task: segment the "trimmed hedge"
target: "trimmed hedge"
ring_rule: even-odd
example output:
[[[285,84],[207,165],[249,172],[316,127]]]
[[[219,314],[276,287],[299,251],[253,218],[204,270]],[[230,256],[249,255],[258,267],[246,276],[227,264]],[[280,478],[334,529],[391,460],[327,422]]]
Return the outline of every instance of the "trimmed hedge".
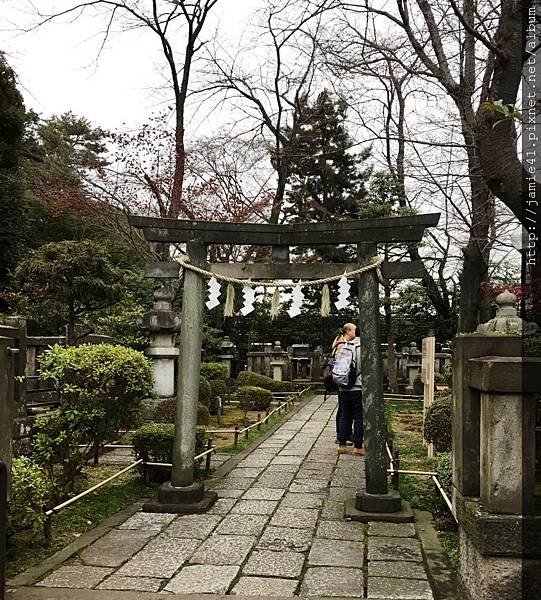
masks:
[[[164,399],[156,408],[153,417],[157,423],[161,423],[174,424],[176,412],[176,397]],[[200,402],[198,403],[197,424],[207,426],[210,421],[210,417],[209,408]]]
[[[227,379],[228,370],[227,365],[217,362],[207,362],[201,364],[200,371],[200,375],[210,381],[213,380],[221,380],[226,381]]]
[[[174,425],[167,423],[149,423],[141,426],[133,435],[133,449],[136,459],[142,459],[149,462],[156,462],[171,463],[174,438]],[[205,450],[206,438],[206,428],[198,426],[196,432],[196,441],[195,454],[197,455]]]
[[[211,387],[209,381],[205,377],[201,376],[200,378],[199,393],[199,403],[203,404],[207,407],[211,406],[210,405],[212,395],[211,394]]]
[[[237,391],[237,396],[240,406],[244,410],[264,410],[268,409],[272,401],[272,391],[260,387],[252,386],[240,386]]]
[[[34,533],[40,537],[43,535],[43,525],[45,521],[44,510],[51,506],[52,487],[39,465],[29,458],[24,456],[12,459],[11,470],[11,495],[8,505],[7,523],[9,532],[14,533],[23,529],[32,529]]]
[[[294,391],[294,385],[290,382],[276,381],[269,377],[255,373],[246,371],[244,371],[238,374],[237,383],[238,386],[254,386],[266,389],[272,392],[285,392]]]
[[[437,477],[448,496],[450,499],[452,496],[452,452],[441,452],[436,457],[436,467]]]
[[[424,438],[429,443],[433,443],[437,452],[449,452],[452,448],[452,426],[453,416],[452,397],[451,393],[441,393],[436,395],[435,401],[427,411],[424,424]]]
[[[223,403],[227,399],[228,395],[228,390],[226,382],[223,380],[219,379],[210,381],[211,389],[211,399],[209,408],[211,415],[217,415],[218,411],[218,397],[220,397]]]

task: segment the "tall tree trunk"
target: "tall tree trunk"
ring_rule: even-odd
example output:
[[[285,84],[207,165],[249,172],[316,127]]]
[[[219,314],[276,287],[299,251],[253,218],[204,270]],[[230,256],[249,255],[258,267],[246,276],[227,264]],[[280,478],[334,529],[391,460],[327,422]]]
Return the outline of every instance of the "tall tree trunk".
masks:
[[[475,331],[482,319],[486,319],[489,302],[486,292],[482,289],[481,284],[487,281],[490,252],[489,233],[494,222],[494,200],[487,185],[480,176],[481,170],[477,149],[475,145],[476,141],[469,123],[463,117],[462,126],[463,134],[467,147],[471,197],[471,228],[468,242],[463,251],[464,260],[460,281],[460,307],[458,329],[459,333],[467,333]]]

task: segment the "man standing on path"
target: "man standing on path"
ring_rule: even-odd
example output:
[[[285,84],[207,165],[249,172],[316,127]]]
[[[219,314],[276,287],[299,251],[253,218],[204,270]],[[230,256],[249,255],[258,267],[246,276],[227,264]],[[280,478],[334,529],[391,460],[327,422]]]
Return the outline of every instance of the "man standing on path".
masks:
[[[333,378],[339,389],[339,403],[338,444],[337,453],[342,454],[347,453],[347,440],[353,428],[354,455],[364,455],[363,441],[362,380],[360,370],[360,338],[357,334],[357,329],[354,323],[345,323],[343,331],[343,337],[346,343],[342,346],[342,350],[333,366]]]

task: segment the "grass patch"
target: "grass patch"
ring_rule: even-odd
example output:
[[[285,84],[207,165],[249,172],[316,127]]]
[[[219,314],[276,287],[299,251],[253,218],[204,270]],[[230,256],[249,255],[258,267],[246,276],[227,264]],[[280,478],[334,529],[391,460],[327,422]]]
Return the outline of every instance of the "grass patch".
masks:
[[[400,457],[400,469],[422,471],[436,471],[436,459],[427,457],[427,449],[423,443],[423,408],[421,403],[398,401],[385,401],[385,411],[388,424],[392,431],[392,437],[394,449],[398,450]],[[402,498],[410,503],[413,508],[429,511],[434,515],[434,523],[451,566],[457,571],[459,566],[459,556],[458,533],[453,519],[435,487],[434,483],[430,476],[401,475],[399,479],[399,490]]]
[[[439,537],[442,545],[447,555],[449,561],[454,570],[458,572],[460,567],[460,552],[458,531],[447,531],[445,532],[439,532]]]
[[[254,428],[249,431],[247,437],[243,434],[239,435],[238,443],[235,447],[232,442],[234,436],[231,436],[228,444],[216,445],[216,452],[221,453],[234,454],[239,453],[274,426],[278,422],[282,420],[300,402],[304,402],[313,398],[316,393],[312,390],[308,390],[295,405],[286,405],[283,410],[282,414],[274,413],[265,423],[261,425],[261,429]],[[238,409],[240,413],[244,414],[243,410]],[[213,436],[214,439],[219,436]],[[222,427],[224,422],[222,419]]]
[[[44,560],[108,518],[137,500],[152,495],[153,490],[145,485],[137,471],[132,470],[52,517],[53,540],[49,545],[45,540],[36,538],[25,532],[18,533],[11,538],[8,545],[7,560],[7,576],[11,577]],[[82,482],[81,490],[86,489],[119,471],[123,466],[106,464],[95,467],[89,466],[86,470],[86,479]]]

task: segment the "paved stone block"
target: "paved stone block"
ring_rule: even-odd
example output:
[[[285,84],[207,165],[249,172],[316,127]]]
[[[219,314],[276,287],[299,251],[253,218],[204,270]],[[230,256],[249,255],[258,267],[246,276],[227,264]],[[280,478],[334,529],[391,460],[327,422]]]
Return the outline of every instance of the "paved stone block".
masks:
[[[340,540],[320,539],[316,538],[313,543],[309,555],[308,560],[309,566],[320,566],[351,567],[362,568],[364,557],[364,547],[362,542],[357,542]]]
[[[379,560],[389,560],[422,561],[422,557],[420,544],[418,540],[413,538],[381,537],[370,537],[368,543],[368,557],[370,561]]]
[[[319,526],[316,532],[316,537],[320,538],[353,541],[361,541],[364,539],[365,531],[364,524],[355,522],[322,521]]]
[[[296,528],[305,528],[314,529],[318,518],[318,510],[314,509],[303,509],[280,507],[273,516],[270,523],[272,526]]]
[[[232,479],[241,478],[255,479],[266,467],[238,467],[231,471],[230,475]]]
[[[284,507],[304,509],[309,509],[320,508],[323,502],[323,498],[321,496],[314,494],[295,494],[287,493],[280,504],[280,507]]]
[[[226,516],[216,530],[216,534],[236,535],[259,536],[268,520],[268,515],[237,514],[231,514]]]
[[[280,472],[292,473],[296,473],[299,465],[272,464],[265,469],[265,473]]]
[[[243,468],[266,467],[269,465],[269,460],[265,458],[259,458],[251,455],[239,463],[238,467]]]
[[[225,515],[229,513],[234,505],[238,500],[235,498],[219,498],[216,502],[206,514],[212,514]]]
[[[164,530],[163,535],[179,538],[197,539],[202,540],[206,539],[218,524],[221,520],[221,516],[217,515],[201,514],[194,514],[190,515],[184,515],[179,517]]]
[[[160,588],[164,580],[159,578],[141,577],[126,577],[113,574],[102,582],[97,588],[101,590],[128,590],[150,592],[157,592]]]
[[[286,490],[279,488],[254,488],[252,487],[243,494],[242,499],[245,500],[278,500],[282,497]]]
[[[236,577],[239,570],[238,566],[195,565],[194,565],[184,567],[167,585],[163,590],[177,594],[225,594]]]
[[[358,488],[330,488],[329,493],[329,499],[337,501],[345,501],[355,497]]]
[[[244,478],[240,477],[236,478],[228,477],[221,481],[219,485],[214,488],[216,491],[222,489],[228,489],[245,490],[249,488],[253,483],[253,479]]]
[[[121,530],[117,529],[111,531],[102,537],[82,552],[80,556],[81,560],[86,564],[95,566],[114,567],[118,567],[142,548],[146,543],[156,532],[154,531],[133,530],[127,529]]]
[[[384,577],[372,577],[368,576],[368,599],[405,600],[433,600],[434,597],[430,585],[428,581],[409,579],[396,579]]]
[[[92,588],[102,581],[107,576],[111,574],[113,570],[112,568],[99,567],[80,565],[70,565],[61,567],[57,570],[35,585],[46,587],[74,588],[81,589],[88,589]]]
[[[321,511],[320,518],[323,520],[335,520],[342,521],[344,517],[344,502],[337,501],[333,500],[326,500]]]
[[[258,596],[277,596],[281,597],[288,596],[293,596],[298,585],[297,580],[275,578],[253,577],[241,577],[239,581],[234,587],[230,594],[235,595]]]
[[[404,578],[411,579],[427,579],[427,575],[423,563],[400,561],[370,561],[368,564],[368,575],[376,577]]]
[[[308,452],[308,449],[291,447],[287,447],[282,449],[278,455],[278,457],[283,457],[288,456],[299,457],[304,458]],[[296,463],[291,463],[294,464]]]
[[[326,464],[330,464],[335,465],[337,458],[326,454],[309,454],[306,459],[307,464],[314,462]]]
[[[337,597],[363,597],[363,572],[359,569],[335,567],[314,567],[308,569],[301,587],[301,596]]]
[[[291,552],[254,551],[247,562],[242,571],[243,575],[273,576],[289,578],[299,578],[305,558],[303,554]]]
[[[231,512],[233,514],[253,514],[268,515],[272,514],[278,503],[278,501],[257,500],[241,500],[236,503]]]
[[[413,523],[397,523],[375,522],[370,522],[367,535],[389,537],[415,537],[415,527]]]
[[[254,484],[253,483],[254,487],[275,488],[284,488],[289,486],[294,477],[294,472],[290,472],[282,471],[284,472],[268,471],[264,472]]]
[[[153,513],[137,512],[120,525],[118,529],[141,529],[147,531],[154,531],[159,532],[164,526],[169,524],[177,515],[164,513]]]
[[[300,465],[303,461],[304,456],[293,456],[279,455],[272,460],[271,464],[283,464]]]
[[[172,576],[193,553],[200,543],[199,540],[182,539],[161,535],[150,541],[145,547],[117,571],[117,575],[128,576],[141,576],[161,578],[167,578]]]
[[[256,549],[265,550],[270,550],[278,552],[304,552],[309,549],[313,536],[311,530],[303,529],[295,529],[283,527],[278,527],[268,526],[261,537]]]
[[[327,480],[300,480],[300,482],[295,481],[291,485],[289,489],[289,493],[304,494],[326,493],[328,489],[328,485]]]
[[[239,498],[244,493],[244,489],[221,488],[214,488],[214,490],[218,495],[219,498]]]
[[[204,542],[190,559],[190,563],[195,564],[226,565],[240,565],[244,560],[250,551],[256,541],[255,537],[228,535],[213,535]]]

